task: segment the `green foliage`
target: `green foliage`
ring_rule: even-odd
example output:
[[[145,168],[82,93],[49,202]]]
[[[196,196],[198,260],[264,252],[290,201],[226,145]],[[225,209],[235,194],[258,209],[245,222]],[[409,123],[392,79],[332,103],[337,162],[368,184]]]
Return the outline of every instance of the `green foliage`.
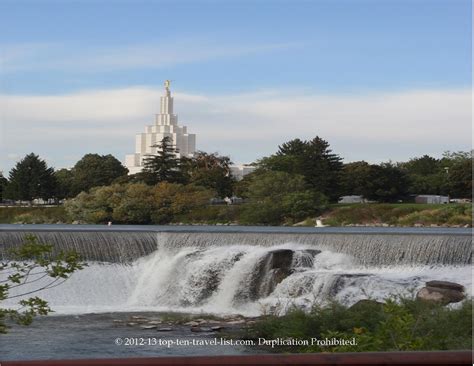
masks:
[[[18,200],[30,201],[37,198],[47,199],[55,197],[56,186],[57,182],[54,176],[54,172],[53,168],[47,166],[46,162],[33,153],[32,153],[27,155],[19,162],[12,169],[9,174],[9,181],[6,187],[4,196],[9,199]]]
[[[156,184],[160,182],[181,183],[184,181],[183,175],[179,168],[180,164],[180,160],[176,155],[179,151],[172,145],[172,141],[169,136],[165,136],[160,143],[152,146],[151,147],[156,150],[156,155],[149,155],[144,160],[144,166],[143,173],[138,174],[145,183],[152,185]]]
[[[310,189],[323,194],[333,200],[337,200],[340,194],[339,188],[340,180],[340,173],[342,166],[342,159],[330,150],[328,142],[318,137],[308,141],[303,141],[299,139],[295,139],[285,143],[280,146],[276,154],[270,156],[262,159],[259,163],[260,168],[266,170],[285,172],[293,176],[297,175],[302,176]]]
[[[66,169],[60,169],[54,173],[57,182],[57,186],[56,195],[58,199],[70,198],[73,194],[74,175],[72,170]],[[76,189],[80,188],[78,182],[76,185]]]
[[[34,223],[38,224],[42,223],[49,224],[60,222],[66,223],[70,221],[63,206],[57,206],[55,207],[0,207],[0,223],[20,223],[27,224]]]
[[[8,183],[8,181],[3,175],[1,171],[0,174],[0,203],[4,198],[4,194],[6,187]]]
[[[468,158],[470,159],[465,159],[455,162],[449,170],[447,174],[448,174],[448,192],[451,197],[470,198],[472,199],[472,159]]]
[[[325,196],[320,193],[309,189],[303,176],[295,175],[279,171],[262,171],[253,175],[248,185],[246,195],[250,201],[241,211],[240,222],[245,223],[272,224],[279,224],[284,221],[291,223],[306,218],[307,216],[314,215],[324,209],[327,204],[327,200]]]
[[[364,198],[381,202],[393,202],[405,197],[409,189],[409,182],[408,177],[404,171],[390,163],[386,163],[378,165],[371,165],[363,161],[351,163],[344,165],[341,176],[342,195],[362,195]]]
[[[472,342],[472,300],[466,300],[457,308],[445,307],[439,304],[405,298],[395,299],[391,298],[382,304],[369,300],[364,300],[349,308],[334,302],[324,307],[314,306],[308,314],[296,308],[290,310],[286,315],[280,317],[272,315],[267,316],[248,329],[246,337],[251,339],[262,338],[271,339],[282,338],[309,339],[340,338],[348,340],[355,338],[357,345],[322,346],[318,345],[282,347],[277,351],[290,352],[360,352],[432,350],[451,350],[470,349]]]
[[[199,186],[189,185],[178,185],[165,182],[154,187],[153,194],[155,205],[155,210],[152,216],[152,220],[154,223],[161,224],[168,223],[174,220],[178,217],[192,213],[194,210],[206,207],[209,203],[210,199],[214,196],[214,192]]]
[[[410,181],[410,193],[415,194],[442,194],[457,198],[472,198],[472,152],[450,152],[448,151],[443,154],[443,158],[438,160],[425,155],[420,158],[415,158],[405,163],[401,163],[398,165],[408,173]]]
[[[197,207],[185,214],[178,214],[175,219],[176,221],[189,224],[197,223],[202,224],[207,224],[211,225],[216,224],[235,224],[239,222],[240,214],[243,205],[201,205],[203,206]]]
[[[151,195],[151,190],[148,185],[141,183],[137,183],[124,186],[121,186],[115,200],[109,201],[111,205],[109,212],[111,213],[113,221],[118,222],[135,223],[139,224],[144,223],[149,223],[153,208],[153,199]],[[95,193],[100,194],[100,189]]]
[[[472,210],[471,212],[472,205],[468,204],[457,204],[455,205],[444,205],[438,208],[424,209],[425,210],[416,211],[404,217],[400,217],[397,222],[399,225],[406,226],[412,226],[415,224],[420,224],[426,226],[433,224],[440,225],[467,225],[472,226]]]
[[[172,222],[177,216],[188,214],[195,210],[207,205],[215,193],[204,188],[191,185],[184,186],[175,183],[162,182],[154,186],[150,186],[143,183],[134,183],[122,185],[116,184],[110,186],[93,188],[89,193],[83,192],[74,199],[68,201],[65,205],[66,210],[73,219],[90,223],[104,223],[110,221],[117,223],[138,224],[162,224]]]
[[[381,202],[394,202],[403,197],[408,193],[408,178],[402,170],[394,165],[389,163],[384,164],[371,166],[371,167],[368,179],[366,183],[367,191],[364,197],[370,200],[375,200]]]
[[[471,204],[453,204],[449,205],[417,204],[353,204],[349,205],[335,205],[328,211],[324,213],[324,222],[329,225],[334,226],[341,226],[355,224],[367,224],[371,225],[384,223],[399,226],[413,226],[417,224],[428,226],[432,224],[441,225],[471,225],[472,219]]]
[[[438,173],[442,168],[440,160],[434,158],[427,155],[423,155],[422,157],[410,159],[408,162],[400,164],[401,167],[407,171],[410,175],[429,176]]]
[[[341,195],[361,195],[365,197],[369,192],[367,185],[367,183],[370,179],[371,171],[371,165],[364,161],[360,161],[349,163],[344,165],[341,172]]]
[[[216,192],[218,196],[223,198],[232,196],[234,181],[230,171],[230,166],[232,163],[229,157],[225,156],[220,156],[216,153],[209,154],[200,150],[191,158],[181,158],[181,169],[186,177],[187,182],[192,184],[210,189]]]
[[[73,197],[82,192],[86,192],[93,187],[104,186],[111,184],[116,179],[127,174],[128,170],[123,166],[121,162],[111,155],[87,154],[74,165],[70,175],[63,171],[58,172],[60,180],[63,184],[61,187],[63,196],[68,197]],[[68,193],[68,187],[70,184],[70,189]]]
[[[36,237],[28,234],[25,238],[25,243],[21,246],[11,250],[10,260],[5,260],[0,263],[0,302],[7,299],[23,297],[63,284],[74,272],[83,268],[86,264],[81,261],[77,253],[73,252],[63,252],[53,253],[52,245],[40,243]],[[46,315],[52,311],[49,307],[47,302],[38,297],[21,298],[18,308],[0,308],[0,333],[7,333],[10,323],[16,323],[22,325],[30,325],[36,315]],[[21,291],[24,286],[34,284],[38,285],[27,290]],[[10,295],[11,289],[17,289],[16,295]],[[40,279],[48,279],[40,283]]]

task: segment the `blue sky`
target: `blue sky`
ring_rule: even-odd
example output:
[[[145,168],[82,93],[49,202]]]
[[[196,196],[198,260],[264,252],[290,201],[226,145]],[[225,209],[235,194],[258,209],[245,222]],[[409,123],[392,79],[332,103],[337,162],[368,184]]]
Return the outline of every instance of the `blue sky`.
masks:
[[[417,103],[425,107],[419,120],[424,129],[437,128],[439,123],[454,124],[458,132],[446,139],[424,144],[411,144],[414,130],[399,138],[401,143],[386,144],[379,134],[372,136],[369,127],[365,133],[369,141],[359,145],[337,130],[321,129],[336,151],[350,161],[361,159],[372,161],[401,160],[424,152],[439,155],[445,150],[470,149],[470,98],[466,98],[471,88],[471,2],[460,0],[415,0],[255,1],[24,1],[2,0],[0,4],[0,93],[9,103],[3,102],[0,170],[8,170],[18,157],[32,150],[44,155],[55,167],[68,166],[87,152],[113,153],[119,158],[133,150],[134,134],[142,131],[145,124],[149,123],[158,106],[145,105],[121,125],[121,133],[111,134],[109,145],[91,137],[87,142],[73,141],[72,136],[82,136],[81,131],[71,130],[71,123],[77,127],[94,120],[94,114],[70,119],[52,126],[43,102],[56,96],[60,110],[66,96],[90,95],[101,90],[104,94],[121,91],[121,99],[140,88],[145,101],[160,90],[164,79],[173,79],[178,114],[198,134],[198,148],[230,155],[236,161],[249,161],[273,152],[278,144],[292,137],[309,137],[319,134],[318,120],[310,121],[311,105],[319,119],[322,106],[317,101],[329,98],[339,109],[365,98],[376,102],[383,95],[392,100],[407,100],[398,109],[405,109]],[[271,110],[262,117],[260,106],[291,101],[290,106],[309,111],[303,116],[296,111],[287,131],[281,122],[281,131],[266,139],[265,129],[252,131],[249,121],[256,125],[270,126]],[[37,134],[28,142],[28,129],[19,130],[17,126],[29,122],[25,112],[11,112],[17,104],[15,98],[22,98],[21,106],[35,98],[34,104],[44,116],[34,121]],[[229,123],[247,126],[246,134],[256,133],[255,143],[250,145],[209,132],[212,120],[214,128],[226,131]],[[429,121],[431,113],[439,117],[439,106],[429,105],[441,99],[416,99],[430,94],[462,96],[445,109],[444,120]],[[45,132],[46,138],[50,129],[61,130],[65,135],[55,134],[57,145],[39,143],[37,133]],[[372,116],[370,108],[360,113],[345,129],[352,128]],[[381,125],[397,123],[379,112]],[[212,114],[209,110],[224,109],[233,104],[227,112]],[[113,124],[98,117],[96,121],[112,128]],[[250,116],[245,114],[249,102],[255,112]],[[207,110],[195,101],[205,97]],[[62,149],[67,146],[72,151],[67,159]],[[209,104],[209,99],[218,100],[226,105]],[[235,118],[241,112],[246,121]],[[95,134],[90,128],[82,134]]]

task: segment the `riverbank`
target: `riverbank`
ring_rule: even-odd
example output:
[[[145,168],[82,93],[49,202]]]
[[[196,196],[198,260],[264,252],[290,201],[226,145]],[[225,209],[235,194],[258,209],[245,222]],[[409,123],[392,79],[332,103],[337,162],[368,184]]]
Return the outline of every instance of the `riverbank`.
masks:
[[[322,220],[324,224],[331,226],[386,226],[409,227],[429,227],[433,226],[450,227],[472,227],[472,204],[408,204],[404,204],[364,204],[334,205],[328,210],[322,214]]]
[[[332,205],[320,215],[323,225],[338,227],[343,226],[366,226],[419,227],[472,227],[472,204],[451,204],[447,205],[425,204],[350,204],[344,205],[336,204]],[[55,207],[0,207],[0,223],[7,224],[68,224],[75,223],[88,224],[71,218],[63,206]],[[185,216],[179,217],[179,221],[172,224],[211,225],[239,225],[239,213],[243,205],[233,205],[229,206],[221,205],[219,206],[210,206],[206,208],[193,211]],[[309,218],[295,225],[299,226],[316,226],[316,218]]]

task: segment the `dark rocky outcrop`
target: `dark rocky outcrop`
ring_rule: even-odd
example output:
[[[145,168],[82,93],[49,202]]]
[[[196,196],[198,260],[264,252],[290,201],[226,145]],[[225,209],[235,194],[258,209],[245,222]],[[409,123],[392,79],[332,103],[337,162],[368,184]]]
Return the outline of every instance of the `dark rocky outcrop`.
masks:
[[[464,286],[456,283],[445,281],[430,281],[426,283],[426,286],[419,290],[417,294],[417,299],[425,301],[435,302],[439,303],[444,304],[454,303],[462,301],[465,297],[464,290]]]
[[[465,288],[461,285],[453,282],[443,281],[435,281],[437,280],[433,281],[426,282],[426,286],[429,287],[439,288],[464,292]]]
[[[320,253],[322,252],[320,250],[312,249],[306,249],[302,251],[303,256],[301,258],[301,267],[308,268],[314,267],[313,266],[314,257]]]
[[[240,302],[249,300],[253,301],[268,296],[273,291],[277,284],[284,280],[288,276],[292,273],[292,269],[293,251],[288,249],[278,249],[267,253],[260,259],[246,282],[248,286],[240,290],[236,295],[236,301]]]
[[[289,249],[277,249],[267,253],[260,259],[246,282],[248,286],[237,293],[236,297],[236,301],[254,301],[260,298],[264,298],[272,293],[277,285],[294,272],[293,263],[295,252]],[[320,253],[320,250],[307,249],[302,251],[305,262],[300,264],[307,267],[311,267],[314,256]]]
[[[334,280],[329,291],[329,296],[332,297],[336,296],[342,289],[352,285],[356,286],[359,279],[372,276],[373,275],[367,274],[359,274],[353,273],[355,274],[339,274],[335,275]]]

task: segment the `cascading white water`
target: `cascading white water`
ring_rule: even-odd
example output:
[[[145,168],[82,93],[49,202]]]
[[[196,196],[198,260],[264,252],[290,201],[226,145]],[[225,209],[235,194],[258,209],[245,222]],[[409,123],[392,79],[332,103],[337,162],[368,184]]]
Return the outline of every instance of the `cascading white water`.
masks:
[[[281,312],[293,305],[304,307],[334,299],[350,305],[361,299],[367,298],[382,299],[390,295],[407,294],[422,287],[428,280],[445,280],[461,283],[471,295],[471,265],[417,264],[391,265],[364,265],[354,256],[329,250],[324,246],[295,243],[285,243],[271,246],[253,245],[237,245],[198,247],[194,246],[173,247],[163,244],[155,251],[128,264],[91,262],[87,268],[75,274],[63,285],[38,293],[43,298],[49,301],[52,308],[58,313],[78,313],[120,311],[173,311],[219,313],[238,313],[246,315],[257,315],[269,311]],[[14,305],[18,298],[1,303],[3,306]],[[22,292],[30,289],[21,287]]]

